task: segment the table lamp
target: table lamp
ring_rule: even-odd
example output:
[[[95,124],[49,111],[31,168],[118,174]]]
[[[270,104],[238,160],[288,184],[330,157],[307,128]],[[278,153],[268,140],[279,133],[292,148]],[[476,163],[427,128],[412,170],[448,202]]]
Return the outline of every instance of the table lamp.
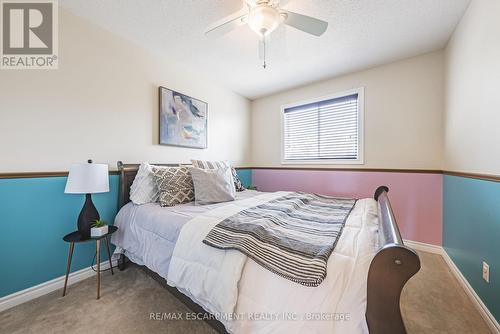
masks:
[[[65,193],[72,194],[86,194],[86,200],[78,218],[77,227],[82,239],[90,239],[90,230],[92,226],[100,217],[98,212],[92,201],[91,194],[98,193],[109,192],[109,186],[108,165],[104,164],[96,164],[92,163],[92,160],[88,160],[88,163],[75,164],[71,166],[67,180],[65,189]]]

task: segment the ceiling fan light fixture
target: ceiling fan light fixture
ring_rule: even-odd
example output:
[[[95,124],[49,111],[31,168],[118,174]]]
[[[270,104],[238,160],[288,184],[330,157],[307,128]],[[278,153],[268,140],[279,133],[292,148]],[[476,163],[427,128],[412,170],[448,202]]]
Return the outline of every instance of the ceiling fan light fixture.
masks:
[[[250,28],[258,34],[264,37],[269,34],[277,28],[283,19],[279,12],[276,8],[266,5],[258,5],[251,10],[249,14],[248,20],[248,24]]]

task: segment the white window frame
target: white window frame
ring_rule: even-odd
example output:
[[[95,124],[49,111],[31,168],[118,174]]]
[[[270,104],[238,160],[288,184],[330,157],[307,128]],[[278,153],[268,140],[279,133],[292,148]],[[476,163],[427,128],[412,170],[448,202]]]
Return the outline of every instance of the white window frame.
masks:
[[[280,142],[281,158],[281,164],[284,165],[300,164],[304,165],[311,164],[316,164],[327,165],[331,164],[358,165],[364,164],[364,87],[361,87],[329,95],[307,100],[300,101],[284,105],[281,106],[281,115],[280,134],[281,138]],[[350,159],[334,159],[288,160],[285,159],[284,138],[284,121],[285,109],[287,109],[304,105],[347,96],[357,94],[358,94],[358,115],[359,119],[358,128],[358,159],[354,160]]]

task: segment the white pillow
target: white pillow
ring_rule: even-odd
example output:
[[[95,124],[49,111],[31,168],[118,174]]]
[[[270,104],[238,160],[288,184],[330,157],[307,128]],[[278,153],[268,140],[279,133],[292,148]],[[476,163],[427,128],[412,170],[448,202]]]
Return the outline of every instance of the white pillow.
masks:
[[[226,167],[215,169],[203,169],[192,167],[190,169],[195,191],[195,202],[200,205],[207,204],[225,202],[234,200],[236,195],[236,191],[230,167]]]
[[[140,166],[136,176],[130,189],[130,197],[131,201],[135,204],[144,204],[152,202],[157,202],[159,198],[159,190],[157,185],[154,179],[152,167],[149,163],[145,162],[140,165]]]

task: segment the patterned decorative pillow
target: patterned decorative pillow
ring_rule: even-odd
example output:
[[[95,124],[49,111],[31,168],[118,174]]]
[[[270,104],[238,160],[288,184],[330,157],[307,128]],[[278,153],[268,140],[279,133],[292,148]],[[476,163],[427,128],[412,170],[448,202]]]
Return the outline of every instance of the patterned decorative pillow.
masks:
[[[182,166],[180,167],[175,167],[157,168],[153,167],[153,172],[155,180],[160,192],[159,198],[161,206],[168,207],[190,202],[194,201],[194,186],[190,171],[187,167]]]
[[[207,170],[217,169],[225,167],[230,167],[234,182],[236,190],[236,191],[240,192],[246,190],[238,176],[236,170],[226,161],[209,161],[195,160],[191,160],[192,163],[194,167],[202,169],[209,169]]]
[[[153,166],[146,162],[143,162],[140,166],[135,178],[131,186],[130,191],[130,200],[135,204],[139,205],[152,202],[157,202],[159,197],[159,191],[154,179],[152,170]]]
[[[192,167],[188,169],[190,170],[193,180],[195,191],[195,200],[197,205],[226,202],[235,200],[236,192],[230,167],[226,167],[215,169],[203,169]]]

